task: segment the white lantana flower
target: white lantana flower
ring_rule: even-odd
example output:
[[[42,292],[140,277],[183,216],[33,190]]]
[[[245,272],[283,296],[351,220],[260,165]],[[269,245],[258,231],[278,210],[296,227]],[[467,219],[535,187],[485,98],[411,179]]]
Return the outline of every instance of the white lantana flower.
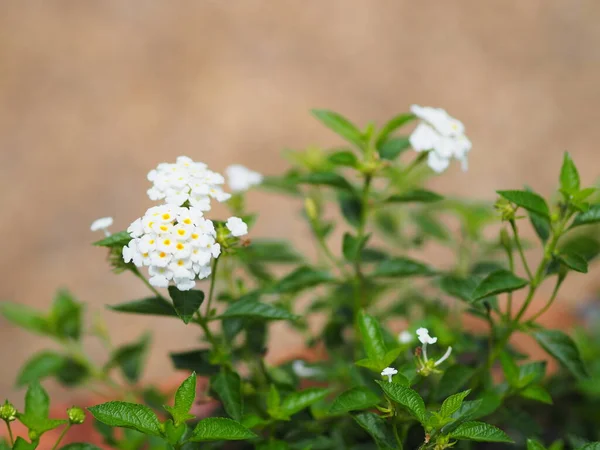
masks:
[[[467,170],[467,155],[473,145],[464,133],[464,125],[458,120],[452,117],[444,110],[440,108],[424,107],[417,105],[412,105],[411,110],[421,121],[409,138],[411,145],[416,152],[428,151],[428,166],[437,173],[443,172],[449,165],[452,158],[461,161],[463,170]]]
[[[226,181],[222,175],[208,169],[205,163],[196,162],[185,156],[179,156],[175,163],[161,163],[153,170],[148,173],[148,180],[154,184],[147,192],[150,199],[155,201],[164,200],[168,205],[181,206],[187,203],[202,211],[207,211],[211,209],[210,200],[215,199],[221,203],[227,200],[232,196],[223,191],[221,187]]]
[[[428,359],[427,350],[427,345],[436,343],[438,339],[435,337],[430,336],[428,329],[424,328],[420,328],[416,330],[417,336],[422,345],[421,350],[423,358],[419,372],[426,376],[434,370],[434,368],[438,366],[446,360],[450,355],[452,351],[452,347],[448,347],[447,351],[445,353],[441,358],[436,361]]]
[[[220,253],[220,245],[215,242],[216,233],[213,222],[204,218],[202,211],[193,207],[187,208],[166,204],[148,209],[144,216],[133,222],[128,229],[132,239],[122,252],[123,259],[127,263],[131,262],[138,267],[147,266],[150,274],[149,284],[158,287],[166,287],[173,281],[180,291],[194,289],[196,278],[205,278],[211,275],[211,260],[218,257]]]
[[[398,370],[394,369],[396,368],[388,367],[381,372],[381,376],[387,376],[388,378],[388,382],[392,383],[392,376],[398,373]]]
[[[235,164],[227,167],[225,171],[227,176],[227,182],[231,191],[234,192],[245,192],[253,186],[258,185],[262,183],[263,177],[260,173],[251,170],[240,164]]]
[[[108,227],[110,227],[113,223],[113,218],[111,217],[104,217],[96,220],[91,224],[90,229],[92,231],[97,231],[102,230],[107,238],[109,236],[112,234],[108,231]]]
[[[413,341],[413,337],[412,333],[407,330],[403,330],[398,336],[398,341],[402,344],[407,344]]]
[[[237,217],[230,217],[226,222],[226,226],[233,236],[238,237],[246,235],[248,232],[248,227],[246,223],[241,219]]]

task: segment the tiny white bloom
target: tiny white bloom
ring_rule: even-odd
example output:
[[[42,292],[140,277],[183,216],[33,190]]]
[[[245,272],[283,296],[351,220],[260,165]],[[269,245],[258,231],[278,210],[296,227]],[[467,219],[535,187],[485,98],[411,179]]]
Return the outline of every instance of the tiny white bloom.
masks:
[[[437,337],[431,337],[429,334],[429,330],[425,328],[419,328],[416,332],[417,335],[419,340],[422,344],[433,344],[437,342]]]
[[[398,336],[398,341],[403,344],[407,344],[413,341],[413,337],[412,333],[407,330],[403,330]]]
[[[397,371],[396,369],[391,367],[387,367],[381,372],[381,376],[387,376],[388,378],[388,382],[392,383],[392,376],[398,373],[398,369]]]
[[[111,234],[108,230],[108,226],[109,228],[113,223],[113,218],[111,217],[104,217],[96,220],[91,224],[90,229],[92,231],[97,231],[102,230],[105,234],[107,237]]]
[[[227,167],[225,171],[227,176],[227,180],[229,187],[232,192],[245,192],[253,186],[258,185],[262,182],[263,176],[259,173],[251,170],[240,164],[234,164]]]
[[[248,228],[247,224],[243,222],[243,220],[237,217],[231,217],[226,221],[226,226],[230,231],[232,235],[238,237],[246,235],[248,232]]]
[[[301,360],[295,360],[292,364],[292,369],[296,376],[303,378],[309,378],[319,374],[320,372],[318,369],[309,367],[306,365],[305,361]]]

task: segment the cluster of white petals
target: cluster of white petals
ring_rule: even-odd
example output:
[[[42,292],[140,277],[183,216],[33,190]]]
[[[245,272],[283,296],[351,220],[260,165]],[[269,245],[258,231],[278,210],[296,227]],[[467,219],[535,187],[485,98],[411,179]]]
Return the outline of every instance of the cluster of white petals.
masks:
[[[221,174],[209,170],[204,163],[196,162],[185,156],[179,156],[175,163],[161,163],[153,170],[148,173],[148,180],[154,184],[148,191],[148,195],[153,201],[162,200],[169,205],[180,206],[187,204],[202,211],[207,211],[211,209],[211,198],[221,202],[227,201],[232,195],[224,192],[221,187],[226,181]]]
[[[240,164],[235,164],[227,167],[225,171],[227,176],[227,182],[229,187],[232,192],[245,192],[253,186],[261,184],[263,180],[263,176],[259,173],[251,170]]]
[[[127,230],[132,238],[128,245],[123,248],[123,258],[126,263],[132,262],[138,267],[147,266],[151,277],[148,282],[157,287],[167,287],[172,280],[179,290],[191,290],[195,285],[195,279],[207,278],[211,273],[211,259],[219,257],[221,250],[220,246],[216,241],[216,232],[212,221],[204,218],[202,211],[196,208],[175,206],[166,204],[149,208],[143,217],[133,222]]]
[[[412,105],[411,110],[421,121],[409,138],[412,147],[419,152],[428,150],[428,165],[437,173],[443,172],[449,165],[452,157],[462,162],[463,171],[467,169],[467,154],[471,150],[472,144],[465,134],[464,125],[458,120],[450,116],[444,109]]]

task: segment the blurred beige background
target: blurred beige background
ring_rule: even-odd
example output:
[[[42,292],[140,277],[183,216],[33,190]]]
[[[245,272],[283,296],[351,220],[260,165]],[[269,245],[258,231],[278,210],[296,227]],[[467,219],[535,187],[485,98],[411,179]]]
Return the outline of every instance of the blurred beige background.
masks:
[[[98,312],[104,305],[146,295],[146,290],[128,275],[112,276],[103,251],[88,244],[100,237],[89,232],[90,221],[104,215],[115,216],[115,230],[122,229],[146,210],[146,173],[158,163],[186,154],[220,171],[235,161],[267,174],[278,174],[287,164],[278,156],[284,147],[302,148],[310,144],[334,145],[339,141],[307,114],[312,106],[336,109],[361,124],[374,119],[380,123],[414,103],[443,107],[463,121],[474,144],[467,174],[454,167],[433,183],[437,190],[492,200],[495,188],[516,188],[527,182],[545,194],[554,188],[563,150],[570,150],[586,182],[593,182],[600,172],[598,110],[600,103],[600,5],[599,1],[499,0],[473,1],[327,0],[316,2],[280,0],[214,1],[38,1],[0,0],[0,233],[2,237],[0,298],[47,308],[57,287],[66,286]],[[197,331],[170,320],[140,319],[106,313],[118,344],[133,339],[147,329],[154,330],[156,348],[149,365],[148,380],[162,381],[168,378],[165,351],[193,346]],[[302,246],[307,233],[297,216],[297,206],[267,194],[254,193],[250,205],[262,213],[254,234],[290,238]],[[0,400],[12,393],[16,370],[33,351],[52,345],[0,321]],[[575,302],[595,286],[592,278],[572,277],[567,288],[566,301]],[[294,335],[277,341],[274,352],[293,344]],[[90,353],[99,359],[103,351],[91,343]]]

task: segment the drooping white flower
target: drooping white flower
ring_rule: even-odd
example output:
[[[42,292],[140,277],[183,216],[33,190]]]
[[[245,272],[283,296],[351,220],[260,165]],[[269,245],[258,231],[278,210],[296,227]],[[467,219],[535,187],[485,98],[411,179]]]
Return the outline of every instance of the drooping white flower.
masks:
[[[238,237],[246,235],[248,232],[248,227],[246,223],[241,219],[237,217],[231,217],[227,220],[226,224],[227,230],[228,228],[232,235]]]
[[[111,217],[104,217],[96,220],[91,224],[90,229],[92,231],[97,231],[102,230],[107,238],[111,234],[108,230],[108,226],[109,228],[113,223],[113,218]]]
[[[437,173],[443,172],[449,165],[452,158],[461,161],[463,170],[467,170],[467,155],[473,145],[464,133],[464,125],[458,120],[452,117],[444,110],[440,108],[422,107],[418,105],[412,105],[411,110],[421,121],[409,138],[411,145],[416,152],[428,151],[428,165]]]
[[[181,206],[187,202],[202,211],[207,211],[211,209],[211,198],[221,202],[230,199],[230,194],[224,192],[221,187],[226,181],[223,176],[208,169],[205,163],[195,162],[186,156],[179,156],[175,163],[161,163],[153,170],[148,173],[148,180],[154,184],[147,192],[150,199],[155,201],[164,200],[168,205]]]
[[[398,373],[398,370],[394,369],[396,368],[388,367],[381,372],[381,376],[387,376],[388,378],[388,382],[392,383],[392,376]]]
[[[402,344],[407,344],[413,341],[413,337],[412,333],[407,330],[403,330],[398,336],[398,341]]]
[[[422,344],[433,344],[437,342],[437,337],[431,337],[429,333],[429,330],[425,328],[420,328],[415,331],[419,340]]]
[[[259,173],[251,170],[240,164],[234,164],[226,168],[227,182],[231,191],[234,192],[245,192],[253,186],[261,184],[264,177]]]
[[[301,378],[309,378],[317,375],[321,372],[317,369],[306,366],[305,361],[301,360],[295,360],[292,364],[292,369],[295,375]]]

